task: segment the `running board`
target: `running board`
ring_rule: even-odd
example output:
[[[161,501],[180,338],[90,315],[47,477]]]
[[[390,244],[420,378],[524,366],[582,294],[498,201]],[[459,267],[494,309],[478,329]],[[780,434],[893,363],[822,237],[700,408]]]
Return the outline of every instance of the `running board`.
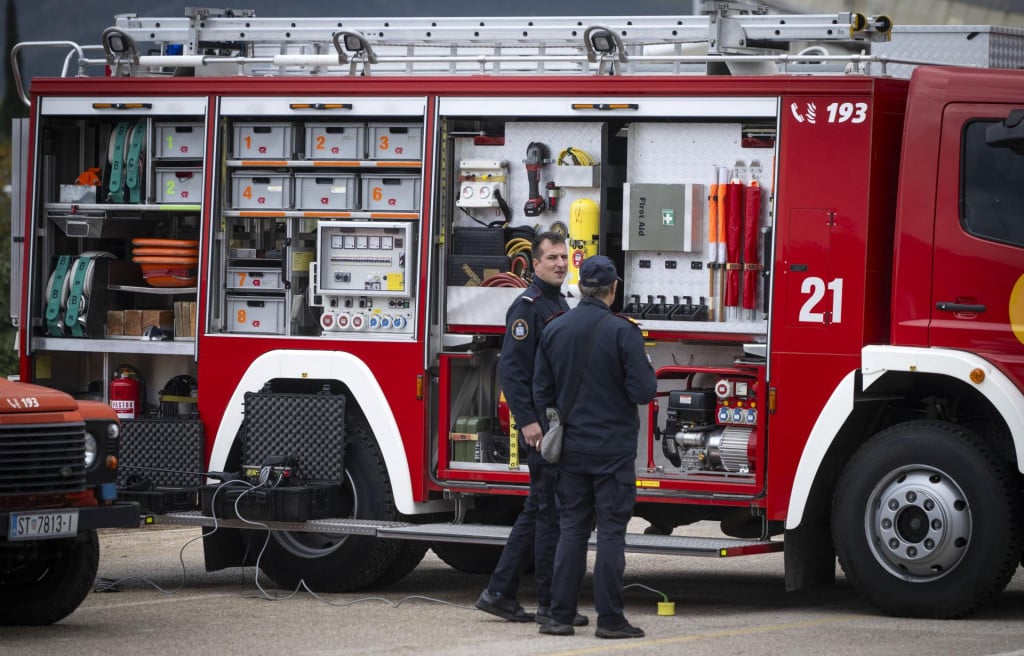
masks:
[[[145,524],[165,524],[306,532],[340,535],[349,534],[364,535],[390,539],[442,541],[496,545],[504,545],[512,527],[489,525],[437,523],[423,524],[353,519],[329,518],[302,522],[252,521],[216,518],[203,515],[197,511],[146,516]],[[626,535],[626,552],[711,557],[729,557],[779,552],[783,551],[783,541],[764,541],[727,538],[703,538],[672,535],[668,536],[630,533]],[[596,537],[592,535],[588,544],[591,550],[596,549]]]

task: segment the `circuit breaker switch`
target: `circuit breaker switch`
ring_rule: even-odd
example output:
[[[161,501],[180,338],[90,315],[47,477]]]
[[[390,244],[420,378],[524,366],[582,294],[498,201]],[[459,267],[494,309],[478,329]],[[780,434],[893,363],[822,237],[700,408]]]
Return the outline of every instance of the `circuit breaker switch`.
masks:
[[[459,170],[460,190],[456,205],[460,207],[499,207],[499,197],[507,197],[507,160],[479,160],[473,159],[460,161]]]

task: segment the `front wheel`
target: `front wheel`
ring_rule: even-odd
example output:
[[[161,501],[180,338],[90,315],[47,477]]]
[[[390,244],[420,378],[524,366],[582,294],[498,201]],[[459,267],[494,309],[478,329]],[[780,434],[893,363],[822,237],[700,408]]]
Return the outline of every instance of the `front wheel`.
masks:
[[[24,625],[41,626],[57,622],[73,612],[82,602],[91,590],[97,573],[99,558],[99,545],[96,531],[90,530],[70,539],[25,544],[23,554],[5,554],[0,564],[0,624],[9,626]]]
[[[916,421],[893,426],[879,433],[859,449],[845,468],[837,484],[833,504],[833,538],[839,561],[855,589],[883,612],[898,616],[949,618],[966,615],[988,603],[1008,585],[1021,554],[1018,504],[1011,470],[979,436],[955,424],[937,421]]]

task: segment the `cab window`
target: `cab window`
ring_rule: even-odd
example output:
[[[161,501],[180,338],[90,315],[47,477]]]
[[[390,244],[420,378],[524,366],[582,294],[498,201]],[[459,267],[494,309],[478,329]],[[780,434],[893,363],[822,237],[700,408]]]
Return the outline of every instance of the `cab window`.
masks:
[[[999,121],[979,120],[967,123],[964,130],[960,213],[961,223],[967,232],[981,238],[1016,246],[1024,246],[1024,149],[989,144],[986,138],[986,130]]]

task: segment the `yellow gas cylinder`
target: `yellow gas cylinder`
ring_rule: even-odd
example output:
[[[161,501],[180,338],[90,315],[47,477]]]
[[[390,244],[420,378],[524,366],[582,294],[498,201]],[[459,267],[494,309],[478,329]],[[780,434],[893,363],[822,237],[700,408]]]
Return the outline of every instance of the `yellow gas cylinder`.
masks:
[[[593,200],[582,198],[574,201],[570,208],[568,246],[569,254],[569,285],[574,288],[578,287],[580,266],[585,259],[598,253],[600,226],[600,213],[598,205]]]

